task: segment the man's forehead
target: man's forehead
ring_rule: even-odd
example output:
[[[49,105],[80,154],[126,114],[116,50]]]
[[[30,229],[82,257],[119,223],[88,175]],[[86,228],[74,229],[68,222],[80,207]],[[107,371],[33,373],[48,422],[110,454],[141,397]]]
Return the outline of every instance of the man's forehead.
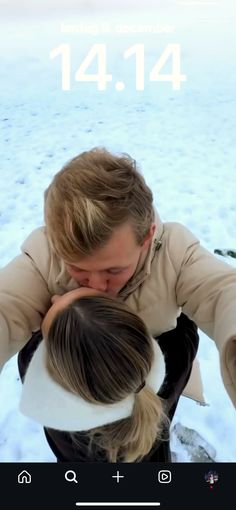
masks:
[[[128,236],[125,238],[119,239],[119,242],[113,238],[105,245],[99,249],[95,250],[93,254],[83,257],[75,257],[71,260],[66,262],[65,263],[81,269],[88,270],[103,270],[125,266],[132,262],[133,258],[136,254],[137,249],[139,248],[136,243],[134,238]]]
[[[100,260],[99,260],[95,258],[93,260],[90,258],[84,258],[80,260],[76,260],[72,262],[68,262],[67,264],[76,269],[78,269],[88,271],[101,271],[109,269],[116,269],[120,268],[127,267],[129,261],[123,257],[116,258],[118,257],[116,255],[112,258]]]
[[[136,254],[136,250],[130,249],[127,245],[126,247],[118,252],[112,251],[100,250],[89,256],[88,257],[76,258],[72,261],[64,262],[67,264],[81,270],[98,271],[127,267],[131,262],[132,264],[133,259]]]

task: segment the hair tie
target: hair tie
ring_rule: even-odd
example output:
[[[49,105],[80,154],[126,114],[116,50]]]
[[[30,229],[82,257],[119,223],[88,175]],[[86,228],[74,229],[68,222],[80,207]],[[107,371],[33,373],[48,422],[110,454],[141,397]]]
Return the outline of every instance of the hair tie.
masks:
[[[143,381],[136,391],[133,393],[137,393],[136,394],[140,392],[145,385],[146,383],[147,382]]]

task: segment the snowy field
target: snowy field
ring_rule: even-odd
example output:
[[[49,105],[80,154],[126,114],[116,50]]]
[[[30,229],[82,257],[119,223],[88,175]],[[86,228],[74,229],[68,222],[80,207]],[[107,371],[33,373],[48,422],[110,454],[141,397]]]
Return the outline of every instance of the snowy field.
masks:
[[[70,15],[68,10],[43,12],[37,18],[32,11],[27,15],[5,11],[0,24],[0,88],[0,268],[18,253],[22,242],[31,231],[43,223],[43,191],[63,164],[78,153],[96,146],[103,146],[115,152],[127,152],[136,159],[155,196],[155,204],[163,220],[183,222],[212,253],[215,248],[236,248],[236,152],[235,148],[236,116],[235,92],[236,88],[235,55],[236,37],[234,23],[235,8],[233,2],[166,2],[162,1],[154,12],[150,7],[144,12],[140,9],[113,11],[106,9],[75,10]],[[197,461],[181,441],[180,428],[194,429],[197,434],[191,435],[193,445],[202,445],[213,460],[220,462],[236,462],[236,439],[235,410],[224,389],[219,370],[218,354],[212,341],[201,333],[199,354],[206,401],[210,405],[202,407],[182,396],[173,422],[172,449],[178,462]],[[21,389],[15,357],[6,364],[0,377],[0,462],[55,462],[40,427],[17,412]],[[93,44],[104,43],[107,53],[107,73],[114,75],[104,91],[98,91],[96,83],[75,82],[74,74]],[[178,90],[173,90],[171,82],[149,82],[149,73],[169,43],[181,45],[181,72],[188,77]],[[69,45],[71,52],[71,90],[61,91],[61,57],[49,58],[50,51],[62,44]],[[125,59],[122,54],[135,44],[144,44],[145,63],[144,67],[145,83],[143,91],[135,91],[135,55]],[[125,89],[119,92],[114,85],[118,80],[125,83]],[[171,73],[170,58],[160,72]],[[97,72],[95,59],[87,72]],[[234,258],[227,261],[233,264]]]

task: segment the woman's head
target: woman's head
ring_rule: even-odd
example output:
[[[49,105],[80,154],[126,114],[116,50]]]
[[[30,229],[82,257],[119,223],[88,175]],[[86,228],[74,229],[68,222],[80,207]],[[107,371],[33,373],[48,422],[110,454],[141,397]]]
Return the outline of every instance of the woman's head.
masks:
[[[150,371],[153,359],[153,350],[151,338],[143,321],[122,302],[106,296],[92,289],[81,288],[68,293],[61,297],[53,299],[53,304],[43,321],[42,330],[46,341],[48,356],[48,369],[55,380],[68,390],[81,396],[90,402],[113,403],[120,401],[131,393],[135,392]]]
[[[136,392],[149,373],[153,362],[154,354],[153,342],[143,321],[136,315],[122,302],[109,297],[91,289],[79,288],[62,297],[53,299],[53,305],[46,316],[43,323],[43,329],[47,351],[47,368],[52,378],[67,390],[79,396],[87,402],[104,406],[121,402],[130,395],[135,395],[132,414],[126,418],[91,429],[87,432],[90,439],[90,448],[95,444],[105,450],[110,462],[117,462],[118,457],[130,462],[141,460],[143,456],[149,452],[156,439],[161,436],[163,423],[166,419],[160,399],[147,384],[138,394]],[[78,435],[72,432],[72,440],[79,446]]]

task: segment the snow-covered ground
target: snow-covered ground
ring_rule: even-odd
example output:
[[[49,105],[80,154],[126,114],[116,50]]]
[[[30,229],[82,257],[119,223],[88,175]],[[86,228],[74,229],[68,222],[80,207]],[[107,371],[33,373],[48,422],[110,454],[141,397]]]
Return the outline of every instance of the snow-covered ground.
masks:
[[[190,228],[211,252],[216,248],[236,248],[236,164],[235,138],[236,126],[235,92],[236,88],[234,8],[233,2],[166,2],[157,2],[157,9],[108,11],[108,8],[86,10],[54,12],[35,17],[32,10],[21,16],[18,11],[5,13],[0,24],[0,85],[1,89],[0,124],[0,268],[18,253],[21,243],[32,230],[43,223],[43,192],[53,176],[67,160],[84,150],[100,145],[117,152],[127,152],[135,158],[154,193],[156,205],[164,221],[180,221]],[[194,444],[206,441],[213,459],[220,462],[236,462],[236,437],[235,412],[222,383],[219,369],[218,354],[212,341],[202,334],[199,353],[206,400],[210,406],[202,407],[182,396],[173,423],[172,448],[178,461],[193,461],[188,449],[180,441],[180,426],[195,430],[198,434],[193,437]],[[22,416],[17,410],[21,389],[15,357],[5,365],[0,378],[0,460],[5,462],[40,461],[55,461],[40,426]],[[113,82],[108,82],[106,91],[98,91],[95,83],[81,83],[74,81],[74,74],[92,46],[97,43],[105,44],[107,55],[107,73],[113,74]],[[181,45],[181,73],[187,76],[179,91],[172,90],[171,82],[149,82],[149,73],[169,42]],[[49,58],[50,51],[61,44],[69,44],[71,51],[71,91],[62,91],[60,73],[61,57]],[[145,44],[145,80],[144,91],[135,91],[135,56],[123,57],[124,52],[135,44]],[[119,92],[114,85],[118,81],[125,82],[125,89]],[[170,58],[161,73],[171,73]],[[87,72],[97,72],[95,59]]]

